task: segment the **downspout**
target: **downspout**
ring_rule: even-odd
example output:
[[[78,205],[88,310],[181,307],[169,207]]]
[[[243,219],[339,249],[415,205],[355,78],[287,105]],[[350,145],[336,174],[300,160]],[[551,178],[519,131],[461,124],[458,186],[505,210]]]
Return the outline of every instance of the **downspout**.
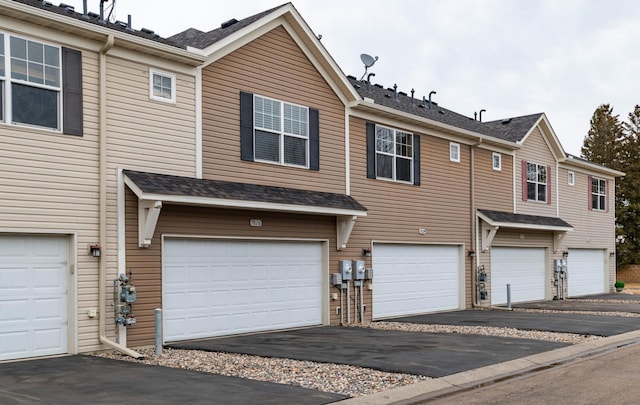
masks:
[[[351,186],[350,181],[350,128],[350,110],[348,106],[345,106],[345,160],[345,194],[350,196],[350,190]]]
[[[472,307],[477,307],[479,304],[477,286],[477,267],[478,257],[480,252],[477,250],[476,224],[475,199],[475,147],[479,145],[482,141],[482,138],[479,143],[470,145],[470,207],[471,213],[470,217],[471,221],[471,231],[472,245],[476,245],[474,248],[475,252],[471,259],[472,281],[471,285],[472,291]]]
[[[107,100],[106,93],[107,88],[106,81],[106,55],[112,48],[114,44],[114,35],[108,35],[107,39],[100,51],[99,56],[99,243],[105,253],[107,252],[107,235],[106,231],[107,219],[107,128],[106,114],[107,112],[106,101]],[[99,284],[98,288],[99,312],[99,342],[135,358],[140,358],[144,356],[107,338],[106,333],[106,320],[107,316],[106,307],[106,262],[105,255],[101,255],[99,263]]]

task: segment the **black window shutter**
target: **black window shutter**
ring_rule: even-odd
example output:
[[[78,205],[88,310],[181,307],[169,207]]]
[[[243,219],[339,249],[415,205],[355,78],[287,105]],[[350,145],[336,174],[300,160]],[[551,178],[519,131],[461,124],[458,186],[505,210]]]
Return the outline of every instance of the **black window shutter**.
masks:
[[[62,84],[63,106],[63,133],[70,135],[83,136],[83,105],[82,82],[82,55],[81,51],[63,47],[62,50],[62,68],[63,80]]]
[[[309,108],[309,168],[312,170],[319,170],[319,111],[316,109]]]
[[[253,93],[240,92],[240,142],[241,160],[250,161],[254,161],[253,125]]]
[[[421,183],[420,174],[420,136],[415,134],[413,136],[413,159],[414,169],[413,184],[419,187]]]
[[[366,142],[367,164],[367,178],[376,178],[376,173],[375,156],[376,152],[375,145],[375,124],[367,122],[366,125]]]

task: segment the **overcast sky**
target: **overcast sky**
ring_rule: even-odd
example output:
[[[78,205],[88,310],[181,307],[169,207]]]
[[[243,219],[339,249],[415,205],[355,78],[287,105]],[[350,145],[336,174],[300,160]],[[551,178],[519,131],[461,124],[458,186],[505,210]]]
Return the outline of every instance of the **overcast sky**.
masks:
[[[294,0],[293,4],[314,32],[322,35],[322,42],[344,72],[359,78],[365,72],[359,54],[366,53],[380,58],[369,71],[377,74],[373,81],[389,88],[397,83],[399,91],[409,92],[414,88],[418,99],[434,90],[438,93],[432,99],[444,107],[472,117],[474,112],[484,108],[483,121],[487,121],[541,112],[546,113],[566,152],[578,155],[593,112],[601,103],[610,103],[623,120],[640,100],[640,1],[632,0]],[[165,38],[190,27],[206,31],[219,27],[221,22],[234,18],[241,19],[281,4],[285,0],[115,0],[115,18],[125,21],[131,13],[134,29],[149,28]],[[88,0],[90,11],[99,11],[99,0]],[[82,0],[63,0],[76,6],[76,11],[82,11]]]

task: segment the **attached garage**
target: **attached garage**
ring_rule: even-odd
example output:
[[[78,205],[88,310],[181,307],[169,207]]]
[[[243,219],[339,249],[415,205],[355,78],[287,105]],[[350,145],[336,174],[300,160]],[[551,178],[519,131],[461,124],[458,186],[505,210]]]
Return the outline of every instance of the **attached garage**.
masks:
[[[491,292],[491,301],[492,305],[507,303],[507,284],[511,284],[511,299],[513,303],[540,300],[545,300],[545,270],[546,256],[544,248],[491,247],[491,272],[490,276]]]
[[[603,293],[607,292],[607,273],[605,265],[605,250],[601,249],[570,249],[567,261],[568,277],[568,293],[569,297],[593,294]]]
[[[164,338],[166,342],[227,335],[325,324],[326,313],[325,304],[327,273],[326,257],[327,250],[324,242],[165,238],[163,245],[163,283]]]
[[[68,293],[67,289],[68,259],[68,238],[63,236],[45,236],[1,235],[0,240],[0,360],[16,359],[49,355],[68,353]]]
[[[463,271],[460,258],[462,249],[458,246],[444,245],[393,244],[374,243],[372,255],[374,274],[373,305],[373,318],[377,319],[459,309],[464,305]]]

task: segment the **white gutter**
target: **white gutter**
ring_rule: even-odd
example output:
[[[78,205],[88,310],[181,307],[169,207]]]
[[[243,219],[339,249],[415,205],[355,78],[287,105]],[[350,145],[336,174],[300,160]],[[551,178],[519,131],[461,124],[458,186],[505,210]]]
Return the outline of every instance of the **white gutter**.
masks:
[[[106,92],[107,88],[106,71],[106,54],[112,49],[115,40],[113,35],[109,34],[107,39],[99,54],[99,172],[99,243],[105,253],[107,252],[107,234],[106,230],[107,224],[107,117],[106,119],[107,108],[106,104],[107,98]],[[109,339],[106,335],[106,319],[108,315],[106,309],[106,259],[104,253],[99,260],[98,290],[99,318],[99,339],[100,343],[105,344],[136,359],[144,356],[124,346]]]

